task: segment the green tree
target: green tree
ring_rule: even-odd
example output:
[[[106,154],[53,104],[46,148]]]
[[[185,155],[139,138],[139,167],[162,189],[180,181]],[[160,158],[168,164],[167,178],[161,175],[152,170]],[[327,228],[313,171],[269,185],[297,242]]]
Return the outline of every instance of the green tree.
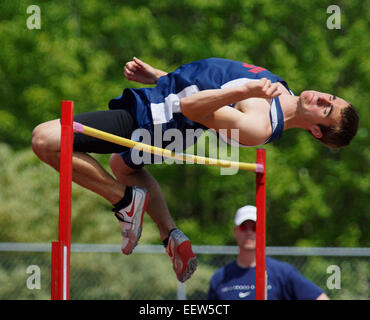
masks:
[[[5,172],[9,166],[15,170],[14,174],[33,168],[32,184],[39,196],[53,189],[57,197],[57,185],[41,190],[48,185],[44,167],[36,166],[37,159],[30,152],[28,160],[19,168],[8,165],[30,150],[31,132],[38,123],[59,117],[61,100],[74,100],[76,113],[107,108],[108,100],[121,94],[123,87],[140,86],[123,79],[122,67],[135,55],[159,68],[169,71],[184,63],[212,56],[234,59],[263,66],[285,79],[296,94],[305,89],[314,89],[333,93],[352,102],[358,109],[361,119],[358,135],[350,146],[342,150],[330,150],[310,138],[308,133],[295,131],[286,132],[282,140],[267,147],[267,245],[369,246],[369,204],[369,110],[366,106],[370,98],[369,87],[370,64],[369,55],[369,1],[336,1],[341,10],[341,29],[330,30],[325,26],[329,15],[326,11],[331,1],[296,1],[272,2],[268,0],[232,1],[223,0],[155,1],[130,0],[100,1],[96,0],[38,1],[41,12],[41,30],[28,30],[26,24],[28,6],[35,3],[25,0],[3,0],[0,5],[0,37],[2,46],[0,60],[0,140],[8,145],[1,164],[1,178],[7,183]],[[230,227],[235,210],[240,206],[254,201],[254,174],[241,172],[233,176],[220,176],[218,169],[191,165],[156,165],[149,168],[163,187],[171,211],[179,225],[192,239],[194,243],[233,243]],[[21,238],[34,239],[32,228],[24,235],[19,233],[9,207],[10,200],[17,194],[17,200],[27,204],[30,196],[17,192],[10,194],[5,191],[0,204],[2,211],[1,236],[4,241],[17,241]],[[98,227],[94,224],[87,230],[82,220],[76,219],[74,226],[76,241],[103,240],[90,236]],[[38,208],[39,217],[29,215],[29,222],[36,226],[45,225],[44,217],[51,211],[56,212],[56,198]],[[240,150],[240,161],[254,162],[255,150]],[[20,191],[28,183],[24,180],[13,178],[11,182]],[[110,211],[109,206],[100,199],[103,209]],[[101,159],[107,166],[107,156]]]

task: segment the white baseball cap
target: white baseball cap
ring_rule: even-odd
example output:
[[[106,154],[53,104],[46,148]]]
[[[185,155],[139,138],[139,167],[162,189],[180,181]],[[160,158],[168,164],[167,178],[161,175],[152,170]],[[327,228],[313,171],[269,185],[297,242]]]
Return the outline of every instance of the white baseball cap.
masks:
[[[246,206],[239,208],[236,213],[234,221],[236,226],[237,226],[241,225],[244,221],[249,220],[256,221],[257,217],[256,211],[257,211],[255,206],[247,205]]]

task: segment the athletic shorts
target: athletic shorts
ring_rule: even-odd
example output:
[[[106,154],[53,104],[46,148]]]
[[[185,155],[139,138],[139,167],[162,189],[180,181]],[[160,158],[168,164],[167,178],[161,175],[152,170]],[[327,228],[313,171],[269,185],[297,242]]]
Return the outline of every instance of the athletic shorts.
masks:
[[[122,109],[112,110],[91,112],[74,115],[74,121],[78,122],[84,125],[116,135],[122,137],[130,139],[132,134],[138,127],[137,122],[127,110]],[[120,153],[127,165],[134,169],[140,168],[144,165],[135,165],[128,159],[130,155],[130,148],[102,140],[79,133],[74,133],[74,137],[73,150],[86,153],[108,154],[115,153]]]

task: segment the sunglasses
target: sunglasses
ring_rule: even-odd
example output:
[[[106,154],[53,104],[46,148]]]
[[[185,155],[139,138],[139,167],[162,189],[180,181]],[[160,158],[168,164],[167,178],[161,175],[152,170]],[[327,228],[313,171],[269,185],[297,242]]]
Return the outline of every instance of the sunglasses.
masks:
[[[254,231],[255,233],[256,229],[256,225],[255,223],[251,225],[252,224],[248,224],[244,223],[240,225],[239,224],[238,229],[241,231],[247,231],[248,229]]]

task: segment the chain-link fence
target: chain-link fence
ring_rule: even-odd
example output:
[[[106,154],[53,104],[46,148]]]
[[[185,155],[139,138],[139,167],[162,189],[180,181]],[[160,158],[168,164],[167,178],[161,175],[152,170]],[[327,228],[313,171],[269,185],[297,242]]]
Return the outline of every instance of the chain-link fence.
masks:
[[[196,272],[184,285],[178,282],[172,270],[172,266],[162,246],[158,245],[139,245],[131,256],[125,256],[121,254],[119,245],[84,245],[73,244],[71,258],[71,299],[80,300],[92,299],[97,300],[115,299],[126,300],[161,300],[188,299],[199,300],[206,299],[210,277],[218,268],[236,258],[238,248],[234,246],[193,246],[200,263]],[[331,299],[369,299],[369,288],[370,270],[369,266],[370,248],[303,248],[281,247],[267,247],[266,251],[268,255],[291,264],[302,274],[324,290]],[[51,249],[51,244],[21,243],[0,243],[0,299],[4,300],[17,299],[50,299]],[[329,280],[334,266],[340,273],[339,286],[332,287]]]

